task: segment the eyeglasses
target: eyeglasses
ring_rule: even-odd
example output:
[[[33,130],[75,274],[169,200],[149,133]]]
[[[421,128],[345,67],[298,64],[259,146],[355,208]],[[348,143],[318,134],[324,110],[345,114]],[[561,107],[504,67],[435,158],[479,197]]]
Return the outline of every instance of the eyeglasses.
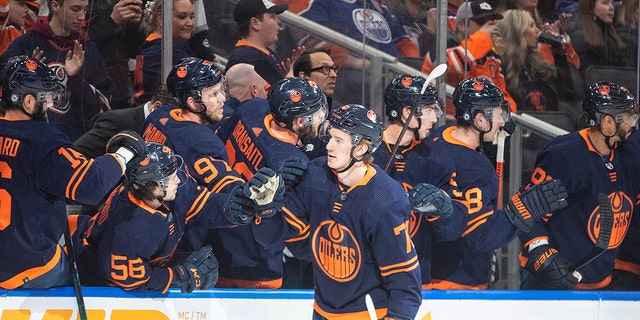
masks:
[[[310,69],[310,72],[319,71],[326,75],[330,75],[330,74],[332,70],[336,73],[339,71],[339,67],[335,65],[331,66],[327,65],[324,65],[322,66]]]

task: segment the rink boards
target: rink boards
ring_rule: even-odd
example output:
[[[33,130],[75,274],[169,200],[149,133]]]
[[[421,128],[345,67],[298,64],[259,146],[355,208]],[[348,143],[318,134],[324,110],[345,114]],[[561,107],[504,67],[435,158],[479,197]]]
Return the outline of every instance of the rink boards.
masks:
[[[168,294],[129,292],[114,288],[86,287],[84,291],[87,312],[91,320],[115,319],[122,320],[142,319],[147,320],[162,320],[166,319],[185,320],[267,319],[289,320],[311,319],[313,292],[308,290],[267,290],[219,289],[182,294],[172,289]],[[455,319],[492,320],[536,320],[569,319],[592,320],[640,320],[640,292],[524,291],[424,291],[423,302],[416,319],[433,320]],[[30,290],[0,291],[0,320],[68,320],[77,318],[77,306],[73,288],[67,287],[48,290]]]

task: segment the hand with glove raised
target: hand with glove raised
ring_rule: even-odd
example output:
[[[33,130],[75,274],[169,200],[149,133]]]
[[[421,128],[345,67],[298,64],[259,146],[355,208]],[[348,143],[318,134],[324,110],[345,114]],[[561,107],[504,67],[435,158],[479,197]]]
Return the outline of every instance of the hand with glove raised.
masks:
[[[568,195],[565,188],[557,178],[552,180],[547,180],[532,186],[527,190],[516,193],[507,204],[504,210],[512,224],[524,232],[530,232],[536,222],[538,221],[548,213],[561,209],[567,206],[567,199]]]
[[[524,289],[540,289],[563,290],[573,289],[579,281],[569,270],[569,263],[556,249],[546,245],[540,245],[532,250],[529,254],[529,258],[525,267],[530,272],[533,279],[532,283],[534,283],[533,287]]]
[[[233,188],[223,207],[223,212],[226,218],[230,223],[238,225],[245,225],[251,223],[254,219],[256,208],[256,203],[252,199],[245,195],[244,190],[245,184],[241,184]]]
[[[428,217],[435,217],[448,218],[453,212],[453,207],[451,201],[451,199],[447,193],[433,185],[425,183],[420,183],[416,185],[408,192],[409,200],[413,210],[417,211]]]
[[[252,179],[245,184],[244,189],[244,194],[255,201],[256,205],[256,214],[260,217],[269,217],[275,215],[281,206],[284,197],[285,189],[282,177],[271,169],[266,167],[263,167],[256,173]]]
[[[278,172],[282,177],[286,190],[289,190],[296,186],[302,179],[306,171],[308,164],[308,160],[297,157],[292,157],[285,160],[279,167]]]
[[[135,157],[145,157],[148,153],[148,149],[146,143],[143,138],[138,135],[137,133],[131,130],[125,130],[116,134],[107,142],[106,149],[107,153],[114,153],[121,157],[125,162],[125,164]]]
[[[211,246],[207,245],[199,250],[192,253],[181,263],[176,265],[172,268],[174,275],[172,285],[181,287],[181,293],[191,293],[196,289],[205,290],[213,288],[218,280],[218,262],[212,250]]]

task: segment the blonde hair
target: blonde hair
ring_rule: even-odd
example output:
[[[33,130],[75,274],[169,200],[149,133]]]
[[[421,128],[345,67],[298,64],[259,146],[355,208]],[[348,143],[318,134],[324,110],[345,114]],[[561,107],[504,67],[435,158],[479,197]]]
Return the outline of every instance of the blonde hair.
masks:
[[[528,72],[531,77],[542,80],[547,80],[556,76],[556,70],[555,66],[549,63],[540,53],[538,48],[532,48],[528,47],[526,41],[523,37],[524,33],[529,26],[530,19],[533,19],[528,11],[516,9],[511,9],[503,12],[504,18],[496,22],[506,44],[504,55],[501,55],[502,65],[505,75],[507,90],[509,92],[516,92],[520,86],[520,75],[524,72]]]
[[[638,29],[639,17],[639,4],[638,0],[623,0],[621,4],[617,7],[616,12],[616,22],[620,25],[624,27],[634,28]]]
[[[143,22],[142,27],[149,33],[155,32],[161,25],[163,17],[162,14],[163,14],[162,9],[163,0],[156,0],[152,1],[149,1],[145,4],[143,12]],[[178,0],[172,0],[173,6],[174,8]],[[193,3],[193,0],[189,1]]]

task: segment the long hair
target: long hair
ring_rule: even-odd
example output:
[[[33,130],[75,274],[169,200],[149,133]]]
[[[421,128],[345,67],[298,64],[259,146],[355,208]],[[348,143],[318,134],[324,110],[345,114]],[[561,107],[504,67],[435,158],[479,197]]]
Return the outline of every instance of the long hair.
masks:
[[[624,27],[633,28],[637,29],[639,21],[639,4],[638,0],[623,0],[621,4],[617,7],[616,12],[616,23]]]
[[[520,75],[524,72],[528,72],[530,76],[536,79],[545,80],[556,76],[556,68],[541,56],[538,48],[529,48],[523,36],[532,18],[528,11],[516,9],[511,9],[503,12],[504,18],[497,21],[501,34],[506,43],[504,55],[501,55],[502,65],[505,71],[506,84],[508,92],[516,92],[520,85]]]
[[[580,0],[580,1],[574,16],[574,21],[579,27],[586,41],[590,46],[599,47],[605,46],[605,42],[604,35],[600,27],[596,21],[596,17],[593,9],[597,0]],[[625,44],[619,36],[614,28],[613,23],[609,24],[606,24],[604,32],[609,33],[614,39],[619,48],[625,48]]]

